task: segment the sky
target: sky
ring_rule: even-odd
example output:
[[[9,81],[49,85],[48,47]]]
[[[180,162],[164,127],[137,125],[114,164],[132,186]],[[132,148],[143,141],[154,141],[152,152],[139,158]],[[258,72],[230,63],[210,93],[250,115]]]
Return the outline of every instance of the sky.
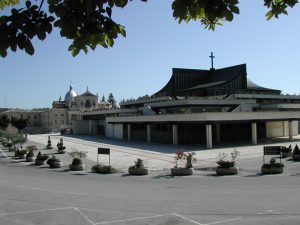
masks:
[[[198,22],[183,23],[179,24],[172,16],[171,1],[150,0],[146,3],[137,0],[129,2],[126,8],[114,11],[113,16],[116,21],[125,26],[127,34],[126,38],[121,37],[116,40],[113,48],[105,49],[100,46],[87,54],[81,53],[74,58],[68,50],[71,41],[60,37],[59,31],[55,29],[44,41],[34,40],[35,54],[31,57],[19,49],[16,53],[9,51],[6,58],[0,58],[0,107],[19,108],[29,109],[51,107],[53,101],[65,96],[71,83],[79,94],[86,91],[87,86],[91,92],[99,94],[100,101],[103,94],[106,98],[111,91],[118,103],[123,99],[137,98],[146,94],[152,95],[161,89],[168,81],[172,74],[172,68],[209,69],[211,64],[209,56],[212,51],[215,56],[214,65],[216,69],[246,63],[247,67],[247,76],[258,85],[274,89],[281,89],[283,94],[300,94],[300,28],[300,3],[294,8],[288,10],[288,16],[283,15],[278,19],[266,20],[265,15],[267,10],[263,5],[263,0],[239,0],[240,15],[235,16],[234,21],[216,29],[216,31],[208,31]],[[6,10],[0,11],[0,15],[6,14]]]

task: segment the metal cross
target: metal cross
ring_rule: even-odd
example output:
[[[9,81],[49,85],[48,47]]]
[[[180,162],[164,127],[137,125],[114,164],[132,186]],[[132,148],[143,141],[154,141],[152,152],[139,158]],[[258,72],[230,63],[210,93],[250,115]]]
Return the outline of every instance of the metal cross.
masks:
[[[210,56],[209,56],[211,59],[211,69],[214,69],[213,63],[213,59],[216,57],[212,54],[214,53],[212,51]]]

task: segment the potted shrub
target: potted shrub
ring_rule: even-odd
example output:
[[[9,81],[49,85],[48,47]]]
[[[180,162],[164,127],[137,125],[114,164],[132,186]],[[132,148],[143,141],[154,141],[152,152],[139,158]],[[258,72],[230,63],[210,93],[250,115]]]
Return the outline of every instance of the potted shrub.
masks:
[[[17,150],[17,154],[19,159],[25,159],[26,158],[27,150],[26,149],[24,150]]]
[[[99,164],[92,166],[91,169],[93,173],[108,174],[113,174],[117,172],[115,168],[111,166],[105,166],[107,165],[102,166]]]
[[[195,154],[194,152],[188,153],[186,153],[182,150],[177,150],[175,153],[175,164],[174,168],[171,169],[171,175],[174,176],[185,176],[192,175],[193,173],[193,167],[192,163],[193,157]],[[180,164],[182,165],[179,165]]]
[[[292,155],[292,148],[290,144],[289,147],[282,146],[281,148],[282,158],[285,158],[293,156]]]
[[[83,158],[86,158],[87,156],[87,152],[85,151],[80,151],[73,149],[72,152],[68,153],[72,156],[73,160],[71,165],[70,163],[69,166],[70,170],[77,171],[81,171],[85,169],[85,164],[83,162]]]
[[[216,163],[218,164],[218,168],[217,166],[216,170],[217,175],[234,175],[238,174],[239,170],[238,167],[235,166],[236,162],[235,161],[239,153],[237,150],[234,150],[234,151],[230,153],[230,157],[228,154],[224,153],[220,153],[219,155],[219,159]]]
[[[37,166],[41,165],[45,164],[43,163],[50,157],[47,155],[40,154],[42,153],[39,151],[36,157],[35,161],[35,165],[39,165]]]
[[[147,175],[148,173],[148,169],[144,167],[144,164],[142,159],[138,158],[134,163],[134,165],[129,167],[128,169],[128,173],[132,175]]]
[[[46,149],[52,149],[53,147],[52,148],[52,143],[50,137],[51,136],[48,136],[48,140],[47,144]]]
[[[64,139],[60,138],[60,142],[57,143],[58,153],[63,154],[67,151],[65,150],[66,148],[63,144],[63,140]]]
[[[270,162],[265,164],[261,167],[261,170],[262,174],[279,174],[283,172],[283,170],[284,164],[280,163],[277,163],[275,158],[271,158]]]
[[[29,145],[31,146],[26,146],[27,153],[26,157],[26,161],[29,162],[34,162],[34,153],[37,149],[38,148],[34,145]]]
[[[27,154],[26,157],[26,162],[34,162],[34,150],[32,149],[30,149]]]
[[[16,135],[12,135],[11,140],[11,142],[13,146],[10,147],[10,150],[15,150],[16,148],[16,144],[19,144],[21,147],[22,150],[23,144],[27,142],[27,137],[26,137],[22,134],[14,134]]]
[[[294,161],[300,161],[300,151],[298,145],[296,145],[293,151],[292,157]]]
[[[48,164],[50,168],[60,168],[62,167],[62,163],[60,159],[55,157],[53,153],[52,157],[47,160],[47,164]]]

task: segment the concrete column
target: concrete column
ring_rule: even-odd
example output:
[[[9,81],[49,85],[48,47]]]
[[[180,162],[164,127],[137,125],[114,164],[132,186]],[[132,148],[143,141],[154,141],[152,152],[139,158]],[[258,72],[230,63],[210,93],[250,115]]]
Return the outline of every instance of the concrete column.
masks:
[[[91,120],[89,120],[89,135],[93,135],[93,121]]]
[[[129,141],[131,140],[131,124],[128,124],[127,127],[127,132],[128,136],[127,134],[128,138],[128,142]]]
[[[253,145],[257,145],[257,124],[256,123],[252,123],[251,125],[252,135],[252,143]]]
[[[288,130],[286,128],[286,121],[282,121],[283,131],[283,136],[286,137],[288,136]]]
[[[150,143],[151,143],[151,125],[149,124],[147,124],[147,142]]]
[[[212,149],[212,125],[210,124],[206,124],[206,144],[208,149]]]
[[[289,141],[293,141],[293,121],[289,121]]]
[[[173,145],[178,145],[178,125],[177,124],[173,124],[172,126],[173,140]]]
[[[221,139],[220,138],[220,124],[215,124],[216,132],[216,142],[219,143],[220,143]]]

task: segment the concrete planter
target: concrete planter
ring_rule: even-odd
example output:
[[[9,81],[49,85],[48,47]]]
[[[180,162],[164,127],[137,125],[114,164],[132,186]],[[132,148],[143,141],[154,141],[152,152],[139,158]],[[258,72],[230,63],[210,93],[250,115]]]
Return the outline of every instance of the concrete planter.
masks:
[[[62,162],[60,161],[58,162],[53,162],[50,164],[50,168],[61,168],[62,166]]]
[[[283,173],[283,167],[270,167],[270,168],[262,166],[261,170],[262,174],[278,174]]]
[[[195,169],[192,168],[172,168],[171,171],[171,175],[174,176],[188,176],[193,174],[193,170]]]
[[[85,170],[85,164],[74,165],[70,164],[69,165],[69,169],[73,171],[80,171]]]
[[[216,170],[216,174],[221,176],[226,175],[234,175],[238,174],[239,170],[238,167],[233,167],[227,168],[217,167]]]
[[[300,161],[300,155],[297,154],[293,154],[292,157],[294,161]]]
[[[140,168],[130,167],[128,169],[128,173],[131,175],[148,175],[148,169],[144,168]]]
[[[26,157],[26,162],[34,162],[34,157]]]

